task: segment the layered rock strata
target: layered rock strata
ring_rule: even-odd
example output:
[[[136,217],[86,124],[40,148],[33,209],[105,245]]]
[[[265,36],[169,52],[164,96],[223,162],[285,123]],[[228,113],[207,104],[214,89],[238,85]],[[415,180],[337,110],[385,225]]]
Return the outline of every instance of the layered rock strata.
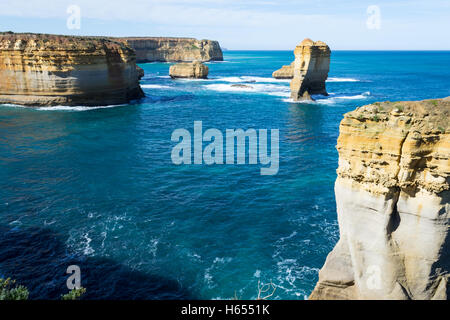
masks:
[[[135,50],[138,63],[143,62],[185,62],[200,61],[204,62],[209,61],[223,61],[223,54],[220,46],[217,41],[209,40],[199,40],[192,38],[178,38],[156,37],[129,37],[125,38],[118,38],[116,39],[126,43]]]
[[[0,33],[0,103],[8,103],[32,106],[72,105],[103,105],[127,103],[131,100],[143,97],[143,93],[139,85],[137,68],[134,51],[122,43],[100,38],[50,35],[46,34],[30,34]]]
[[[208,75],[209,68],[200,62],[196,61],[191,63],[179,63],[171,66],[169,70],[169,74],[173,79],[180,78],[193,78],[206,79]]]
[[[293,78],[290,84],[291,90],[291,97],[294,101],[311,100],[311,95],[316,94],[327,95],[325,86],[325,82],[328,76],[330,61],[330,49],[324,42],[320,41],[315,42],[309,39],[305,39],[294,50],[295,59],[294,64]]]
[[[450,98],[435,100],[427,100],[416,102],[386,102],[363,106],[345,115],[341,123],[337,147],[339,154],[339,164],[335,189],[340,238],[334,249],[328,256],[319,274],[319,280],[309,299],[449,299],[450,255],[450,187]]]
[[[289,65],[285,65],[281,68],[277,70],[272,73],[272,77],[276,79],[291,79],[293,78],[294,70],[294,66],[295,62],[293,62]]]

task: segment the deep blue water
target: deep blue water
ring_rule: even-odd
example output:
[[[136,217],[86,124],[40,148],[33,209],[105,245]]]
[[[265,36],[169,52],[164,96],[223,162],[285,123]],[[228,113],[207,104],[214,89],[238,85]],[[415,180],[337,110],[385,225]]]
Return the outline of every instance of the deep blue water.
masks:
[[[265,283],[272,281],[277,287],[275,299],[302,299],[311,292],[327,254],[339,239],[333,187],[338,158],[335,148],[339,123],[344,113],[362,105],[381,100],[412,100],[450,96],[450,52],[333,52],[327,87],[330,97],[317,97],[317,102],[296,104],[289,102],[289,82],[270,79],[272,72],[293,59],[292,52],[226,51],[224,62],[209,63],[210,80],[172,80],[167,77],[170,64],[158,63],[141,65],[147,73],[141,82],[147,98],[129,105],[104,108],[62,107],[51,110],[0,105],[0,276],[14,278],[31,289],[31,298],[57,298],[65,292],[66,268],[72,264],[80,265],[83,286],[87,288],[86,298],[193,299],[233,298],[251,299],[256,297],[258,279]],[[280,166],[278,175],[260,176],[260,165],[174,165],[171,161],[171,133],[179,127],[192,131],[195,120],[203,120],[203,128],[232,129],[280,129]],[[254,89],[230,87],[237,83],[246,83]]]

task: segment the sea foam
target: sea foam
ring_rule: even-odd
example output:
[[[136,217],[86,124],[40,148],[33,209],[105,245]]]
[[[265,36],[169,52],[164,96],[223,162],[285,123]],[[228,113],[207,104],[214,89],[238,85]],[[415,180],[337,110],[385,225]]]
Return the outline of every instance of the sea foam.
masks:
[[[284,97],[289,97],[290,93],[289,87],[285,86],[278,85],[272,84],[256,84],[252,83],[244,86],[234,86],[231,84],[213,84],[205,85],[205,88],[216,91],[223,92],[251,93],[268,94],[268,95]]]

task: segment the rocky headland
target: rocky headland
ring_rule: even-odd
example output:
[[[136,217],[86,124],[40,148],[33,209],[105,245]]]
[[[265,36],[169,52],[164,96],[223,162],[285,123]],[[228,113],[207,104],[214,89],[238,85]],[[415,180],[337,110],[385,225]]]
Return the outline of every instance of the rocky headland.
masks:
[[[150,62],[186,62],[199,61],[203,62],[210,61],[223,61],[223,54],[220,46],[217,41],[209,40],[199,40],[192,38],[158,37],[128,37],[124,38],[117,38],[115,39],[125,43],[135,50],[136,54],[137,63]]]
[[[199,61],[188,63],[181,63],[175,64],[170,67],[169,72],[170,77],[174,79],[179,78],[189,78],[206,79],[208,75],[209,68]]]
[[[309,299],[449,299],[450,257],[450,238],[449,234],[450,218],[450,126],[450,98],[434,100],[427,100],[415,102],[383,102],[364,106],[346,114],[340,125],[340,133],[337,144],[339,159],[335,189],[340,238],[334,249],[328,256],[319,274],[319,280]]]
[[[143,74],[137,69],[134,51],[123,43],[104,38],[96,37],[63,36],[45,34],[15,33],[0,33],[0,103],[7,103],[31,106],[73,105],[105,105],[126,103],[144,96],[139,84],[139,77]]]
[[[310,39],[304,39],[294,50],[295,59],[293,69],[293,78],[290,84],[291,90],[291,98],[295,101],[312,100],[311,95],[316,94],[327,95],[325,84],[325,82],[328,76],[330,61],[330,56],[331,52],[329,47],[324,42],[320,41],[315,42]]]

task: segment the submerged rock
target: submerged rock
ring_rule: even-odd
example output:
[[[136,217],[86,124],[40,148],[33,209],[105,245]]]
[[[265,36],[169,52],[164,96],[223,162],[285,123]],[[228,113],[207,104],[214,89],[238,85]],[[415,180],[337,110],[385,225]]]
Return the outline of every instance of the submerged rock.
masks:
[[[253,87],[248,85],[240,84],[232,84],[231,87],[242,88],[253,89]]]
[[[135,50],[138,63],[143,62],[156,62],[154,61],[168,62],[217,61],[223,61],[223,54],[220,46],[217,41],[209,40],[199,40],[192,38],[158,37],[127,37],[125,38],[115,38],[115,39],[126,43]]]
[[[134,51],[122,43],[98,37],[61,36],[57,35],[37,34],[0,33],[0,103],[9,103],[30,106],[74,105],[98,105],[121,104],[144,96],[138,81],[139,76],[136,64]]]
[[[197,78],[206,79],[208,75],[209,68],[200,62],[196,61],[191,63],[181,63],[173,65],[169,68],[169,73],[172,78]]]
[[[293,62],[289,65],[285,65],[281,68],[277,70],[272,73],[272,77],[276,79],[293,79],[294,67],[295,62]]]
[[[314,94],[328,95],[325,86],[325,82],[328,76],[330,61],[330,49],[324,42],[320,41],[315,42],[309,39],[305,39],[294,50],[295,59],[293,69],[293,78],[290,85],[291,89],[291,98],[295,101],[308,100],[312,100],[310,96]]]
[[[319,274],[319,280],[309,299],[449,299],[450,257],[450,204],[450,98],[413,102],[385,102],[364,106],[346,114],[340,125],[340,133],[337,144],[339,155],[338,177],[335,184],[335,189],[340,238],[334,249],[328,256]]]

